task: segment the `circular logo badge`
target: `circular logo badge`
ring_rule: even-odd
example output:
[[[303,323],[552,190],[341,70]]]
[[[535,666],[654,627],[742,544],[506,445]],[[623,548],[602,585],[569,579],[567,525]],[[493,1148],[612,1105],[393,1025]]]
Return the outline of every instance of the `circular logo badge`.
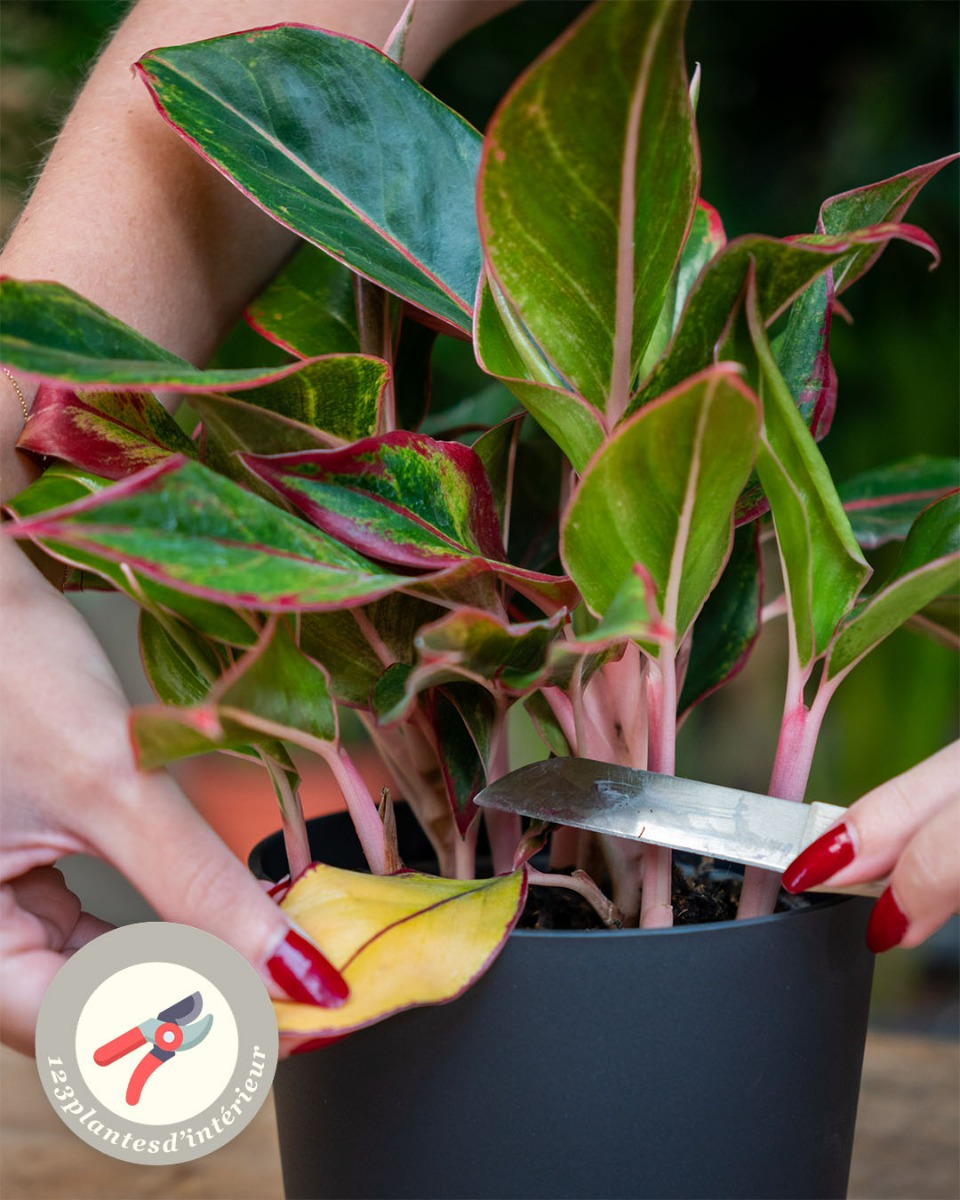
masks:
[[[102,1152],[125,1161],[161,1165],[184,1162],[212,1152],[236,1136],[259,1110],[271,1087],[278,1057],[278,1033],[272,1005],[263,983],[245,958],[216,937],[188,926],[153,922],[123,927],[101,935],[76,952],[57,973],[41,1005],[36,1034],[37,1065],[43,1088],[53,1108],[78,1137]]]

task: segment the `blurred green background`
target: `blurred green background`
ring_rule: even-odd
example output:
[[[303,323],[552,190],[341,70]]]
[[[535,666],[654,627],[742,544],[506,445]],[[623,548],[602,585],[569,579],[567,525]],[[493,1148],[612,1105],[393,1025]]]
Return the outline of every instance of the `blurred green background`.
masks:
[[[752,230],[779,235],[812,231],[821,199],[950,153],[958,145],[958,43],[960,7],[951,0],[778,0],[694,0],[688,28],[689,63],[700,62],[703,74],[698,115],[703,155],[703,195],[721,211],[729,237]],[[928,186],[907,217],[933,235],[944,253],[941,268],[929,274],[926,255],[895,242],[867,278],[844,297],[855,323],[835,322],[832,348],[839,378],[839,402],[834,428],[822,448],[839,481],[869,467],[916,453],[956,454],[960,445],[960,361],[958,357],[958,168],[952,165]],[[839,692],[822,734],[809,795],[843,803],[921,759],[958,734],[957,660],[953,650],[903,630],[869,658]],[[7,233],[34,174],[101,41],[129,7],[124,0],[4,0],[0,7],[0,232]],[[761,790],[767,783],[782,701],[784,632],[773,623],[741,677],[720,696],[703,703],[684,727],[678,754],[681,772]],[[463,40],[433,69],[427,85],[482,129],[509,82],[585,7],[579,0],[529,0]],[[878,572],[891,565],[888,551],[878,556]]]

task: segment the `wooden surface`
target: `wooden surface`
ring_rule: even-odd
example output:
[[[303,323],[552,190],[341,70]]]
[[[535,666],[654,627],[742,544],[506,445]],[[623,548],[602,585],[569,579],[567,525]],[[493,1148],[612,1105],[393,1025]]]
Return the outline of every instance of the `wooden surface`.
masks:
[[[0,1192],[1,1200],[134,1200],[141,1197],[162,1200],[279,1200],[283,1197],[272,1105],[268,1102],[251,1125],[231,1143],[206,1158],[168,1167],[129,1165],[100,1154],[77,1139],[61,1121],[43,1096],[33,1061],[4,1049],[0,1055]],[[956,1200],[960,1194],[960,1061],[957,1042],[875,1033],[868,1038],[849,1196],[854,1200]]]

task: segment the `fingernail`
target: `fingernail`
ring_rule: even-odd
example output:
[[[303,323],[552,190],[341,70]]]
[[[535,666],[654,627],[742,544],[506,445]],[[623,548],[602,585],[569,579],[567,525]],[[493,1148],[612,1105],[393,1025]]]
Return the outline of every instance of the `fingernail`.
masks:
[[[328,1007],[339,1007],[349,995],[349,988],[343,977],[315,946],[291,928],[265,965],[271,977],[295,1002]]]
[[[880,896],[875,905],[867,926],[866,935],[866,943],[869,950],[876,954],[883,952],[899,944],[905,935],[909,922],[894,895],[890,886]]]
[[[846,824],[842,824],[821,836],[802,851],[787,868],[782,877],[782,885],[787,892],[794,893],[801,892],[824,882],[852,861],[855,855],[854,841]]]

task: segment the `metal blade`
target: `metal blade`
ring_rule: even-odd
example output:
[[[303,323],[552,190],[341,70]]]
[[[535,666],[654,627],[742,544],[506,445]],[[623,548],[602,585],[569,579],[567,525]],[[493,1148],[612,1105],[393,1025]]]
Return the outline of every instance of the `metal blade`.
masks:
[[[171,1022],[182,1025],[186,1024],[199,1014],[203,1007],[202,994],[197,991],[159,1012],[158,1017],[159,1022]]]
[[[178,1050],[188,1049],[196,1045],[206,1037],[213,1023],[213,1015],[209,1013],[194,1024],[184,1028],[184,1038]]]
[[[819,803],[801,804],[755,793],[578,758],[555,758],[512,772],[482,790],[476,798],[478,806],[502,809],[537,819],[782,872],[797,854],[845,811],[839,806]],[[875,885],[863,885],[865,893],[878,895]]]

